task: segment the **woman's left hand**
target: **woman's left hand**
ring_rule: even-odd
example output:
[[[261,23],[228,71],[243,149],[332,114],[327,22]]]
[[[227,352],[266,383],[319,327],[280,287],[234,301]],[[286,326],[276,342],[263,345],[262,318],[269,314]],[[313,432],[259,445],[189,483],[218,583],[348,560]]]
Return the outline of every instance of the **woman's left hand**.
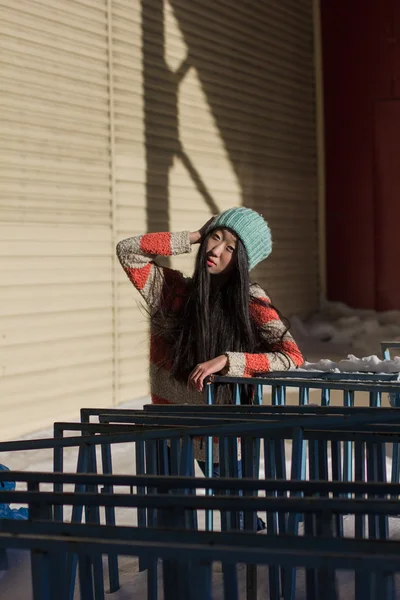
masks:
[[[203,363],[198,364],[195,368],[191,373],[188,379],[188,388],[192,388],[199,392],[203,391],[203,383],[205,378],[211,374],[216,373],[220,371],[227,365],[228,359],[226,355],[221,355],[211,360]]]

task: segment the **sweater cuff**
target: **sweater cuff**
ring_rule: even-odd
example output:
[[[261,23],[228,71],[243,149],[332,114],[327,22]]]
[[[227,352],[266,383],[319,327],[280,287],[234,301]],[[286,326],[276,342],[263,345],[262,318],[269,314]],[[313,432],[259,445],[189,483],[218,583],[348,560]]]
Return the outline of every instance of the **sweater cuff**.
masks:
[[[244,353],[238,352],[226,352],[224,356],[227,356],[228,361],[225,367],[221,372],[222,375],[230,377],[243,377],[245,373],[246,367],[246,358]]]
[[[183,231],[181,232],[171,233],[171,255],[176,255],[187,254],[192,252],[192,246],[190,243],[190,231]]]

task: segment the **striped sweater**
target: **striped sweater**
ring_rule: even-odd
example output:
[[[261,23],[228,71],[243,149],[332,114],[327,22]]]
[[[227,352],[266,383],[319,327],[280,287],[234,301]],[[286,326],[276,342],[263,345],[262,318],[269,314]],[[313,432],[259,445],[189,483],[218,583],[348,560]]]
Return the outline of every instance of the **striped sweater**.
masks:
[[[130,280],[140,293],[152,311],[157,309],[162,301],[165,309],[179,310],[188,281],[180,272],[171,269],[155,267],[153,260],[154,256],[167,256],[190,253],[191,249],[188,232],[180,233],[164,233],[146,234],[121,241],[117,247],[117,255]],[[228,362],[223,374],[236,377],[252,377],[260,373],[296,367],[303,363],[303,357],[288,331],[279,346],[273,352],[253,354],[227,351]],[[184,385],[171,382],[167,368],[161,373],[156,366],[163,358],[166,349],[162,341],[152,336],[150,352],[151,374],[151,389],[153,402],[159,404],[177,403],[202,403],[202,395],[196,391],[188,392]],[[273,308],[252,303],[250,307],[250,316],[267,336],[272,330],[275,338],[279,338],[285,327]],[[253,285],[251,291],[253,296],[269,301],[266,295],[259,286]]]
[[[117,248],[118,258],[128,277],[147,303],[151,314],[161,306],[167,310],[178,311],[181,306],[190,279],[184,277],[179,271],[156,266],[153,259],[157,256],[167,256],[191,253],[191,248],[188,231],[178,233],[151,233],[126,239],[118,243]],[[283,370],[302,365],[303,359],[302,354],[288,331],[273,352],[255,354],[226,351],[228,362],[222,374],[235,377],[250,377],[270,371]],[[167,362],[161,369],[158,365],[163,362],[167,354],[167,349],[164,341],[152,333],[150,343],[150,379],[152,402],[156,404],[203,404],[203,394],[194,390],[188,390],[185,384],[176,380],[169,371]],[[268,337],[273,333],[275,340],[279,338],[286,329],[273,307],[260,305],[253,302],[250,306],[250,315],[261,331]],[[257,285],[252,285],[251,292],[253,296],[269,301],[264,291]],[[204,454],[201,448],[196,448],[196,458],[204,461]]]

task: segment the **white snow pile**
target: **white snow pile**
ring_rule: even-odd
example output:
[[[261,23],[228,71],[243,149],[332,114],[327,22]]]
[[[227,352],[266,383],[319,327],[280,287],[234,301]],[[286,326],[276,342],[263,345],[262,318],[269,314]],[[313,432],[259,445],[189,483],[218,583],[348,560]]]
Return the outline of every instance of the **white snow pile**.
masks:
[[[347,358],[336,362],[329,359],[322,359],[315,363],[305,362],[300,370],[318,371],[338,373],[370,373],[391,374],[400,372],[400,357],[395,357],[391,360],[381,360],[375,355],[359,358],[353,355],[348,355]]]
[[[301,320],[298,316],[291,317],[291,330],[295,338],[307,360],[316,361],[323,356],[328,356],[334,360],[345,358],[349,354],[367,357],[380,354],[380,341],[400,341],[400,310],[381,312],[363,309],[353,309],[341,303],[324,301],[320,310],[305,320]],[[393,356],[397,352],[392,352]]]

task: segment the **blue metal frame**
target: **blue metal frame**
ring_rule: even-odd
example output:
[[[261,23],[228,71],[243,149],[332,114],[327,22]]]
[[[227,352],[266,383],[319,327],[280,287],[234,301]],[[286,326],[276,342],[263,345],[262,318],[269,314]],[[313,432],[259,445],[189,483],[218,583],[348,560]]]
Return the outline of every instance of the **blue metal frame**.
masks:
[[[28,491],[0,491],[0,502],[29,504],[30,523],[0,522],[0,547],[20,546],[31,548],[34,600],[73,596],[77,566],[79,562],[82,600],[104,600],[102,554],[108,554],[111,592],[119,588],[118,553],[138,554],[142,568],[148,567],[149,600],[157,599],[157,558],[164,558],[165,600],[181,597],[197,600],[211,598],[211,561],[223,557],[226,598],[238,597],[234,563],[247,562],[248,593],[255,597],[257,586],[257,561],[271,564],[269,576],[271,599],[293,599],[295,578],[293,568],[300,563],[307,567],[307,592],[312,599],[322,593],[321,580],[333,582],[333,571],[342,565],[359,567],[360,557],[367,557],[357,575],[356,600],[370,597],[372,571],[381,594],[378,598],[392,599],[394,587],[389,571],[400,570],[397,553],[386,539],[389,533],[388,515],[398,515],[400,463],[400,411],[381,408],[382,392],[400,398],[398,374],[389,375],[297,372],[274,372],[254,379],[212,376],[205,384],[205,406],[151,406],[142,411],[109,409],[81,409],[81,424],[55,423],[54,440],[30,440],[0,443],[0,451],[54,448],[54,474],[0,472],[0,482],[12,479],[26,483]],[[135,444],[137,476],[112,476],[112,445],[127,442]],[[193,439],[198,436],[206,438],[206,478],[194,479]],[[369,540],[332,540],[332,535],[343,536],[343,515],[354,514],[356,535],[365,538],[368,518],[368,538],[380,538],[381,547]],[[124,506],[137,510],[140,528],[121,528],[115,526],[115,507]],[[229,407],[214,406],[214,383],[233,383],[234,405]],[[77,474],[63,474],[63,448],[79,446]],[[255,536],[256,514],[264,510],[270,536]],[[242,385],[254,385],[254,407],[240,406]],[[221,478],[213,478],[213,438],[219,439]],[[386,483],[386,443],[393,443],[392,485]],[[298,407],[286,407],[286,390],[299,387]],[[330,407],[330,390],[343,391],[343,408]],[[287,481],[285,440],[292,441],[292,471]],[[197,530],[197,511],[205,510],[208,533],[184,530]],[[321,407],[309,407],[309,390],[321,389]],[[370,408],[357,408],[356,392],[369,392]],[[223,533],[213,532],[213,510],[221,511]],[[264,447],[266,479],[258,480],[261,443]],[[63,523],[63,505],[73,505],[72,525]],[[271,386],[272,406],[262,406],[263,386]],[[381,343],[385,358],[390,358],[390,348],[400,348],[400,343]],[[100,446],[103,475],[97,475],[96,446]],[[306,532],[312,539],[296,537],[302,515]],[[40,492],[40,482],[52,482],[54,492]],[[115,485],[129,486],[131,494],[115,494]],[[239,477],[238,438],[241,442],[243,477]],[[66,482],[75,483],[75,493],[63,492]],[[339,481],[329,483],[328,456],[332,461],[332,476]],[[105,507],[106,525],[100,525],[100,505]],[[369,554],[373,547],[382,557],[385,552],[385,563]],[[246,532],[227,533],[240,527],[242,514]],[[304,481],[306,474],[307,449],[311,481]],[[206,488],[206,496],[195,496],[198,488]],[[76,431],[77,437],[63,437],[66,431]],[[98,417],[98,423],[90,423],[93,416]],[[80,524],[85,510],[86,524]],[[174,528],[172,533],[158,528]]]
[[[390,350],[393,349],[400,349],[400,343],[399,341],[395,341],[387,342],[384,341],[380,344],[383,357],[386,361],[391,359],[391,355]]]
[[[239,378],[216,376],[212,376],[206,380],[205,391],[205,404],[212,405],[214,401],[214,383],[234,384],[234,406],[229,408],[236,408],[240,401],[240,388],[244,385],[253,385],[255,391],[254,400],[255,404],[261,405],[263,386],[271,386],[272,400],[272,405],[276,407],[284,406],[286,402],[286,389],[292,387],[299,388],[299,406],[308,406],[310,389],[321,389],[321,406],[329,407],[331,390],[341,390],[343,394],[343,405],[349,407],[353,407],[356,400],[355,393],[359,391],[368,392],[370,396],[370,407],[381,407],[382,393],[389,393],[393,397],[400,399],[400,384],[397,374],[349,373],[327,373],[304,371],[285,371],[279,372],[267,373],[255,378]],[[343,451],[341,458],[342,464],[336,474],[346,480],[351,480],[353,476],[353,447],[350,442],[344,444]],[[398,481],[400,477],[400,447],[397,443],[393,445],[392,482]],[[212,472],[212,437],[206,437],[206,474],[210,476]],[[101,420],[106,420],[107,409],[103,412],[98,409],[82,409],[81,414],[82,420],[89,421],[91,416],[98,415]],[[400,347],[400,343],[390,343],[382,342],[382,347],[385,357],[389,357],[388,348]],[[124,422],[124,415],[128,416],[129,411],[123,411],[118,413],[120,422]],[[305,457],[307,453],[303,452],[302,474],[304,478],[306,468]],[[212,529],[212,516],[207,515],[208,528]],[[171,411],[176,407],[172,405],[165,407],[158,407]],[[317,446],[314,446],[313,456],[318,457]],[[320,443],[320,452],[324,455],[323,445]],[[337,446],[336,455],[341,454],[341,449]],[[312,467],[313,471],[317,468],[316,463]],[[112,411],[116,416],[118,411]],[[211,489],[206,491],[211,494]]]
[[[219,488],[224,495],[216,498],[211,495],[216,486],[216,481],[201,479],[201,485],[209,491],[202,509],[207,511],[207,526],[211,529],[213,525],[210,515],[214,509],[222,510],[225,516],[224,529],[237,528],[240,514],[244,514],[245,528],[254,528],[256,510],[265,510],[266,499],[252,497],[259,488],[255,483],[251,489],[243,485],[247,477],[258,473],[260,442],[267,450],[266,471],[276,478],[286,477],[285,468],[284,439],[291,439],[293,443],[291,478],[305,478],[306,444],[310,450],[310,476],[316,479],[327,478],[328,439],[331,443],[333,471],[340,477],[351,479],[353,445],[355,450],[355,478],[384,481],[385,443],[390,440],[397,444],[400,438],[400,416],[393,410],[372,408],[366,411],[352,407],[355,391],[369,391],[371,407],[379,407],[382,392],[398,393],[400,385],[389,376],[379,381],[368,375],[363,380],[313,377],[290,377],[286,374],[272,374],[268,380],[234,380],[235,398],[239,402],[241,384],[255,384],[257,402],[262,400],[262,385],[272,385],[274,406],[268,411],[261,406],[251,407],[232,406],[229,414],[223,412],[224,407],[206,406],[179,414],[179,430],[176,426],[177,407],[165,407],[169,414],[157,413],[155,407],[150,411],[117,411],[104,409],[98,412],[100,423],[89,423],[94,409],[82,410],[82,424],[56,424],[53,445],[47,440],[0,444],[0,450],[54,447],[54,465],[59,471],[63,468],[62,449],[67,446],[80,446],[78,469],[85,473],[96,472],[95,445],[101,445],[103,471],[112,473],[111,450],[114,443],[134,442],[137,452],[137,466],[145,473],[167,472],[166,445],[170,441],[176,472],[188,475],[193,471],[193,437],[200,435],[208,439],[208,474],[212,474],[212,438],[218,436],[223,460],[222,475],[238,475],[237,438],[242,440],[244,479],[239,480],[239,490],[245,497],[235,497],[234,480],[227,480],[231,487]],[[269,504],[267,519],[272,531],[296,533],[300,516],[308,511],[290,511],[286,500],[293,500],[305,493],[298,489],[290,491],[291,498],[286,498],[284,489],[271,490],[273,503]],[[71,596],[77,560],[87,569],[93,570],[94,580],[82,579],[82,589],[100,599],[104,593],[101,561],[97,558],[90,561],[79,559],[75,552],[67,555],[67,572]],[[95,525],[100,522],[98,504],[88,502],[87,492],[98,496],[98,484],[86,474],[86,482],[76,483],[73,516],[76,521],[81,520],[84,506],[87,521]],[[387,530],[387,516],[368,514],[370,535],[385,537]],[[158,510],[155,504],[139,504],[135,506],[141,510],[140,522],[156,528]],[[114,483],[104,484],[102,498],[113,498],[107,506],[107,524],[115,523],[114,509],[119,498],[112,493]],[[345,408],[338,410],[329,407],[329,389],[342,389],[349,413]],[[303,406],[285,411],[286,387],[300,387],[299,401]],[[110,582],[114,590],[119,586],[117,555],[112,548],[109,554]],[[273,575],[273,582],[277,590],[285,583],[285,597],[293,597],[293,572],[285,571],[285,582]],[[320,388],[323,408],[307,407],[309,388]],[[196,502],[200,499],[194,496],[189,508],[187,524],[195,525]],[[140,490],[152,495],[160,489],[147,480]],[[347,500],[341,496],[351,493],[345,489],[333,488],[338,501]],[[62,438],[68,428],[83,435],[76,438]],[[341,469],[340,443],[349,449]],[[210,383],[207,387],[207,402],[212,404],[214,386]],[[246,504],[247,499],[264,501],[263,508]],[[363,516],[356,516],[357,532],[364,528]],[[55,492],[63,490],[63,481],[54,481]],[[54,507],[57,515],[62,518],[62,505]],[[254,567],[249,567],[249,581],[254,580]],[[150,580],[155,570],[154,560],[150,564]],[[187,492],[184,507],[192,487],[180,487]],[[341,520],[338,512],[335,520],[339,532]],[[390,493],[397,499],[399,491],[392,487]],[[310,532],[313,526],[309,518],[305,524]],[[175,506],[179,505],[179,494],[174,494]],[[367,472],[363,472],[364,456],[367,462]],[[328,493],[319,486],[318,494]],[[229,505],[219,504],[227,500],[231,500]],[[85,492],[85,501],[79,492]],[[385,493],[380,489],[377,497]]]
[[[142,557],[149,562],[161,559],[164,565],[165,580],[179,567],[181,576],[190,582],[196,582],[197,587],[189,586],[189,597],[178,593],[175,585],[164,584],[165,600],[199,600],[198,589],[202,590],[201,600],[211,600],[211,590],[208,584],[212,562],[221,561],[224,565],[251,564],[264,564],[291,569],[302,565],[311,571],[325,569],[333,571],[341,569],[354,570],[358,575],[359,585],[356,589],[356,599],[371,598],[371,594],[366,595],[365,579],[370,586],[371,576],[377,577],[385,575],[390,577],[399,570],[397,543],[367,540],[332,539],[317,537],[303,537],[267,536],[262,538],[251,534],[236,535],[223,533],[177,532],[159,531],[155,540],[150,529],[138,530],[102,527],[83,525],[32,524],[9,522],[0,534],[0,547],[31,549],[38,555],[38,568],[43,567],[42,587],[35,589],[35,598],[46,600],[53,598],[50,587],[51,571],[55,564],[53,557],[63,555],[71,551],[78,552],[83,569],[80,583],[82,600],[93,599],[93,584],[90,577],[90,567],[92,559],[102,553],[124,554]],[[225,597],[230,593],[237,597],[237,582],[232,578],[231,583],[225,586]],[[65,585],[66,579],[63,569],[58,569],[59,589]],[[381,588],[377,597],[386,600],[391,597]]]
[[[162,420],[159,416],[155,417],[156,406],[151,412],[153,419],[150,418],[141,411],[130,411],[118,410],[107,414],[107,409],[98,412],[100,422],[105,423],[113,422],[126,423],[137,423],[162,426],[163,425],[167,427],[176,424],[176,417],[172,414],[179,408],[171,406],[172,407],[159,407],[167,410],[170,414],[164,414]],[[332,440],[333,448],[332,455],[333,471],[336,476],[350,481],[352,478],[352,467],[353,459],[352,452],[353,444],[350,440],[344,442],[344,450],[343,467],[341,464],[341,451],[340,442]],[[327,477],[327,440],[322,440],[318,442],[310,443],[310,450],[309,454],[310,464],[310,475],[313,477]],[[189,419],[183,418],[182,411],[180,411],[179,422],[180,427],[185,426],[204,424],[212,424],[208,414],[204,411],[201,416],[199,411],[204,410],[205,407],[198,407],[195,421],[192,412]],[[293,460],[293,469],[296,469],[296,475],[304,479],[306,467],[306,441],[303,439],[301,452],[295,456],[302,456],[301,465],[296,464]],[[228,450],[224,451],[225,445],[220,443],[220,450],[222,454],[225,452],[225,459],[229,456],[230,464],[229,471],[224,470],[233,474],[237,468],[237,453]],[[280,470],[282,475],[285,463],[284,454],[284,443],[281,439],[281,448],[273,455],[274,461],[281,465]],[[207,459],[207,474],[212,475],[211,448],[208,448]],[[206,514],[206,523],[209,530],[213,529],[212,512],[208,511]],[[255,465],[259,465],[259,454],[260,442],[257,440],[256,460]],[[345,402],[347,397],[352,398],[352,391],[345,390],[344,393]],[[237,412],[233,418],[231,410],[229,415],[226,419],[225,424],[230,420],[239,416]],[[210,402],[212,385],[208,386],[207,398]],[[231,527],[232,520],[223,523],[223,527]],[[250,419],[248,407],[241,407],[247,411],[246,418]],[[234,519],[236,524],[238,515],[230,515]],[[393,413],[391,413],[391,425],[393,428]],[[208,437],[208,446],[210,446],[212,437]],[[287,418],[285,414],[280,414],[281,419]],[[318,409],[313,407],[313,412],[318,414]],[[238,410],[240,407],[235,406],[229,408]],[[243,410],[240,416],[241,421],[243,422]],[[376,413],[373,420],[376,422],[378,415]],[[298,468],[302,469],[300,475],[297,474]],[[211,494],[212,490],[208,488],[206,493]],[[267,451],[272,452],[271,444]],[[299,516],[293,525],[298,524]],[[261,413],[264,407],[258,407]],[[282,393],[276,387],[279,393],[282,398]],[[329,409],[329,411],[335,413],[334,409]],[[324,426],[328,425],[325,418]],[[283,526],[282,517],[281,519],[281,529]],[[345,413],[344,408],[339,412]],[[299,415],[299,408],[295,416]],[[260,422],[260,415],[258,415],[258,422]],[[371,413],[365,412],[367,414],[371,417]],[[368,475],[372,477],[371,470]],[[247,383],[247,378],[242,382]],[[374,389],[374,397],[377,391]],[[382,418],[382,412],[378,417]],[[257,415],[250,415],[254,418]],[[304,379],[304,383],[309,381]],[[347,402],[350,406],[352,402]],[[211,410],[211,405],[207,407]],[[320,426],[321,420],[317,425]],[[376,387],[376,383],[372,384]],[[213,409],[218,408],[214,406]]]
[[[33,557],[35,596],[45,600],[51,597],[51,571],[57,569],[59,590],[71,588],[71,573],[63,568],[67,555],[77,555],[81,571],[81,586],[82,600],[92,598],[97,588],[96,598],[102,598],[98,580],[100,573],[95,567],[101,553],[116,556],[120,554],[136,554],[149,564],[155,564],[157,557],[148,552],[143,555],[139,550],[154,542],[162,547],[172,544],[177,551],[175,555],[160,553],[168,561],[163,568],[190,575],[189,582],[198,581],[199,589],[209,593],[209,571],[202,569],[186,572],[187,559],[197,564],[205,558],[202,547],[241,547],[241,542],[246,548],[246,559],[239,553],[214,557],[212,551],[208,556],[208,561],[224,559],[231,563],[247,562],[250,574],[254,572],[253,564],[266,562],[271,564],[270,575],[281,566],[285,577],[285,598],[293,598],[294,585],[293,568],[301,564],[308,568],[308,588],[315,591],[317,569],[351,568],[352,562],[344,563],[342,553],[351,558],[352,552],[358,552],[358,560],[372,552],[385,553],[387,561],[383,569],[378,561],[373,565],[367,557],[368,568],[382,577],[385,586],[380,588],[380,598],[391,599],[391,555],[396,557],[398,571],[398,543],[380,542],[379,548],[372,540],[331,539],[334,532],[334,517],[353,513],[360,519],[398,514],[398,503],[388,500],[355,500],[323,498],[312,498],[316,491],[363,495],[388,496],[399,493],[400,485],[380,484],[301,482],[242,480],[227,480],[219,479],[212,484],[221,488],[228,485],[231,490],[245,487],[255,489],[303,490],[304,498],[265,498],[232,496],[198,497],[192,495],[168,497],[165,493],[148,496],[124,494],[62,494],[50,492],[0,492],[0,502],[25,502],[29,504],[32,518],[40,518],[51,513],[51,506],[58,502],[65,504],[97,506],[146,506],[170,512],[169,527],[175,527],[176,508],[202,510],[210,505],[215,509],[231,511],[249,511],[264,510],[291,515],[305,514],[306,530],[313,535],[324,536],[316,539],[267,535],[214,533],[186,532],[179,529],[172,532],[92,525],[51,523],[47,521],[24,523],[11,521],[0,523],[0,547],[32,547]],[[202,487],[204,480],[192,478],[150,477],[36,473],[12,473],[13,478],[18,481],[24,480],[38,487],[42,481],[57,483],[89,481],[90,485],[137,485],[147,483],[159,489]],[[195,554],[182,555],[178,548],[189,539]],[[314,549],[319,553],[319,560],[303,562],[302,549],[306,555]],[[263,560],[257,552],[260,548],[272,550],[267,556],[276,556],[271,560]],[[54,553],[54,540],[59,544],[57,549],[58,565],[47,552],[48,547]],[[171,585],[168,597],[186,597],[177,595],[177,590]],[[280,586],[270,597],[274,600],[280,597]],[[360,598],[363,590],[362,577],[358,577]],[[1,473],[0,480],[9,477],[10,473]],[[320,524],[322,529],[313,530],[313,523]],[[235,578],[227,588],[235,590]],[[382,532],[381,539],[387,538],[387,529]],[[287,560],[286,550],[290,551],[291,560]],[[22,536],[29,531],[29,541]],[[339,562],[332,561],[333,553]],[[154,590],[154,571],[151,576]],[[181,520],[176,525],[181,528]]]

